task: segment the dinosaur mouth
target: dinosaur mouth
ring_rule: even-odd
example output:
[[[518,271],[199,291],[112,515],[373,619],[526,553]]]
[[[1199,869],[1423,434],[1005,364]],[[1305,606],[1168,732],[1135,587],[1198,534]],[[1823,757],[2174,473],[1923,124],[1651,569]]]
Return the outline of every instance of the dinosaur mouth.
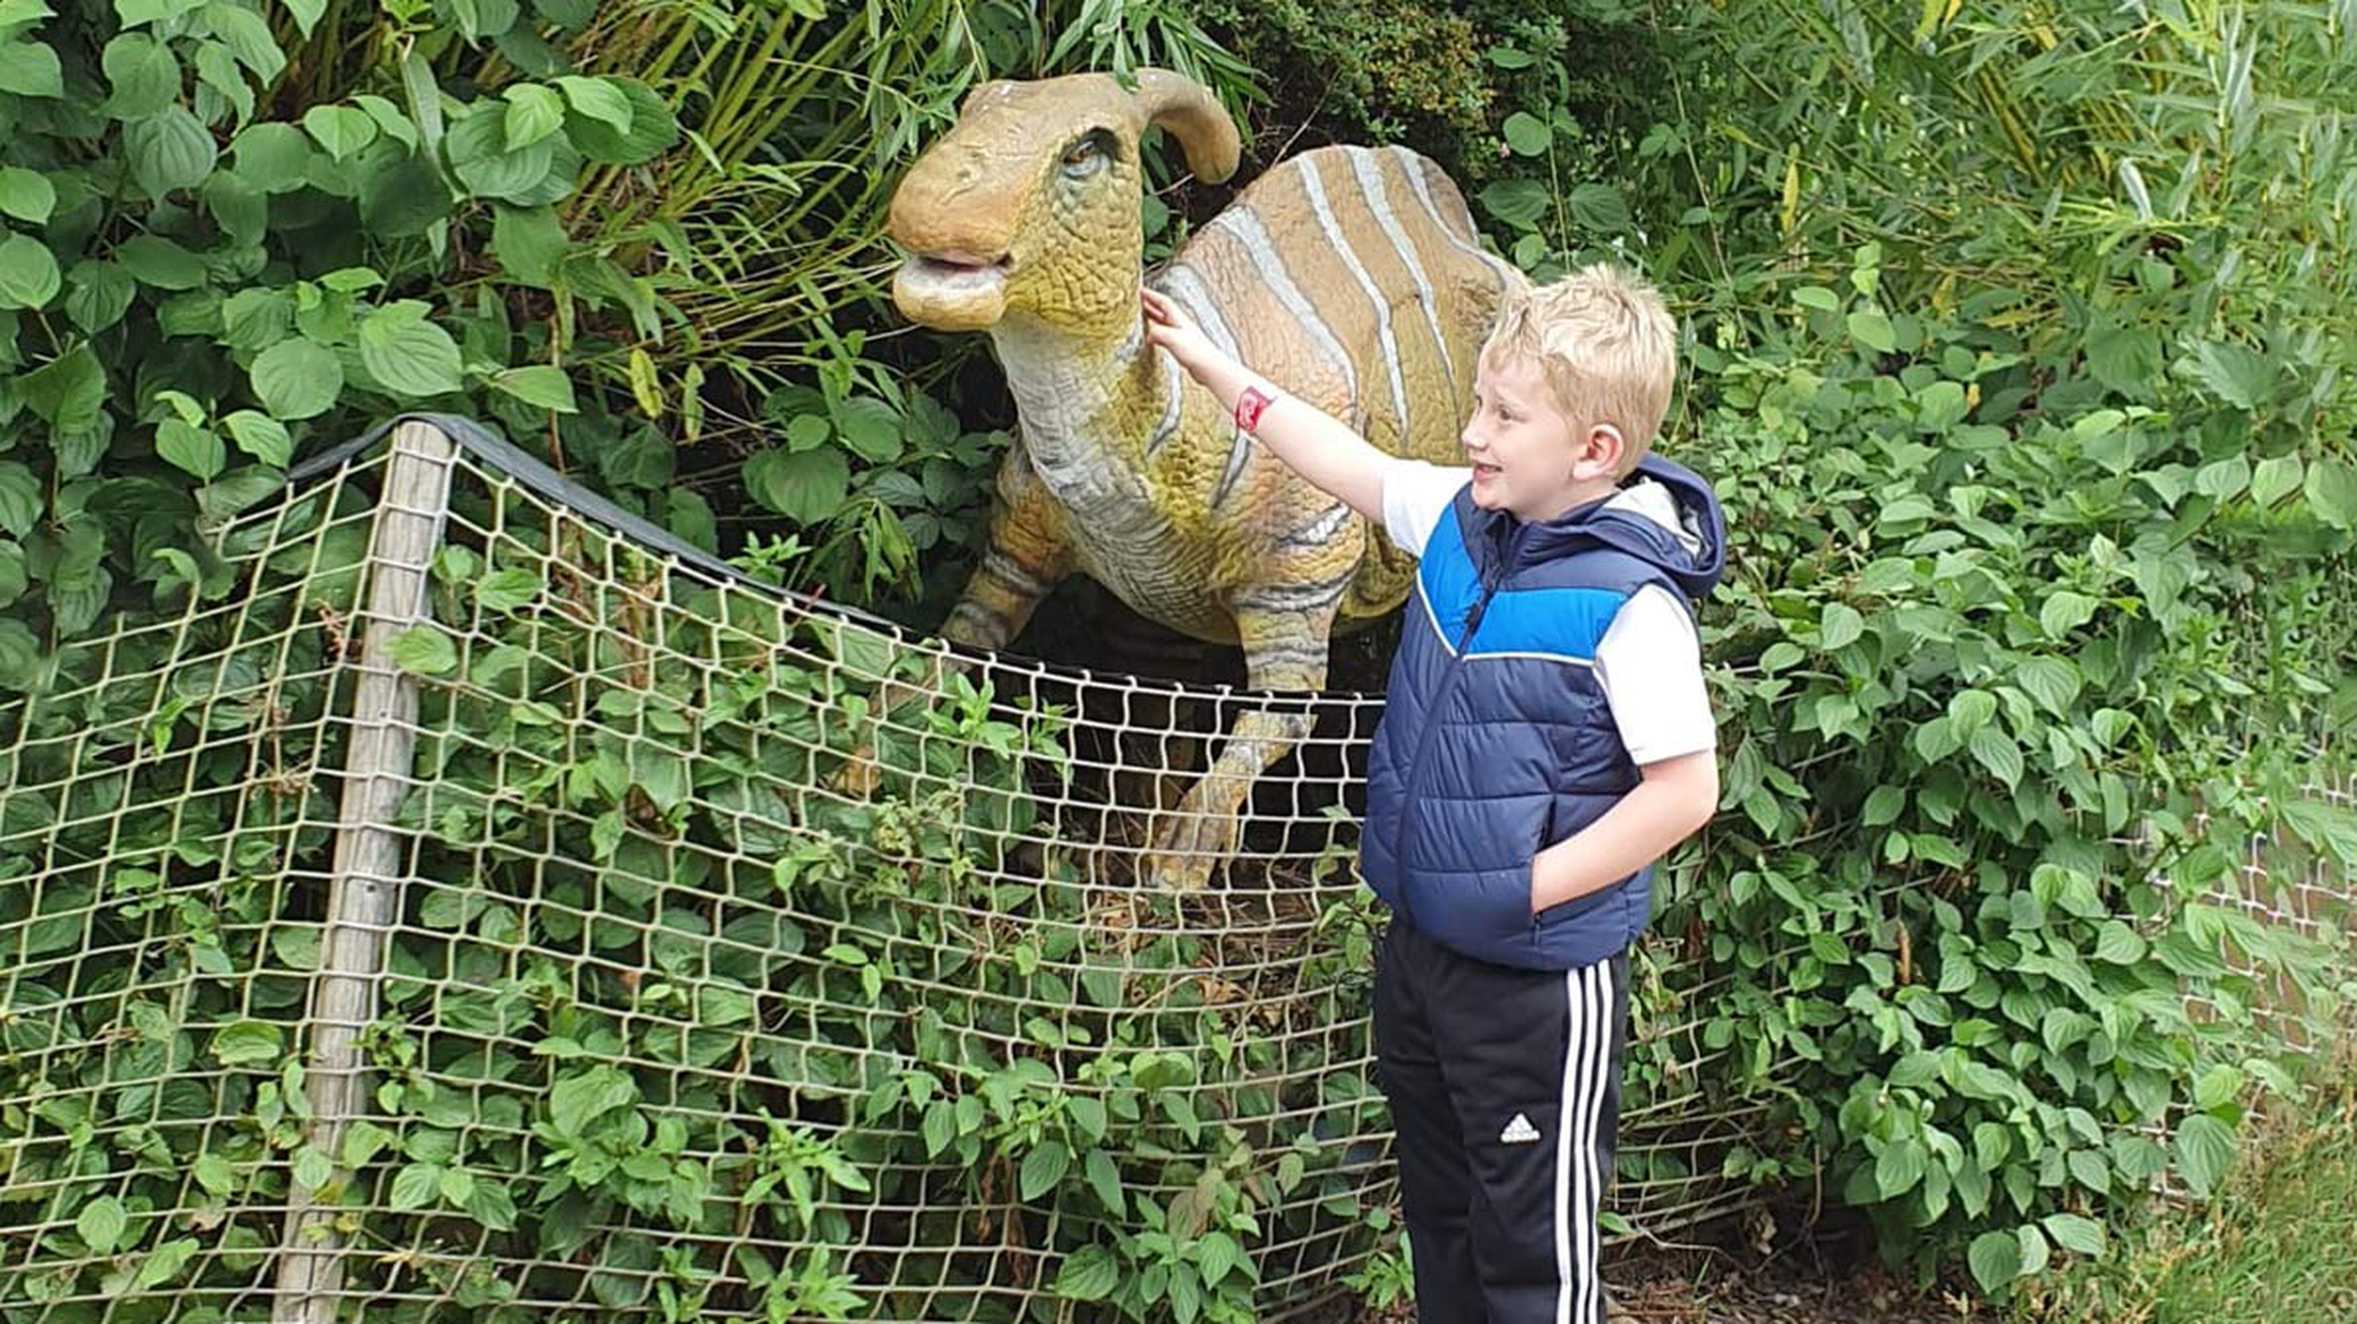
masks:
[[[993,326],[1004,312],[1006,279],[1013,266],[1009,254],[985,260],[966,253],[937,253],[914,256],[901,266],[894,282],[893,299],[903,314],[919,324],[941,330],[979,330]]]

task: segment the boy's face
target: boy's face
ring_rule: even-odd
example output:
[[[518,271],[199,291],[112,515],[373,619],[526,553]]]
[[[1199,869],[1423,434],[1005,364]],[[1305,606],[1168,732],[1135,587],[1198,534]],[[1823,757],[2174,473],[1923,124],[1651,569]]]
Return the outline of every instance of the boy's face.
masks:
[[[1550,520],[1609,489],[1622,446],[1619,431],[1606,423],[1583,430],[1562,413],[1538,363],[1528,358],[1484,353],[1477,372],[1474,410],[1460,437],[1474,471],[1472,496],[1480,508],[1506,511],[1524,520]]]

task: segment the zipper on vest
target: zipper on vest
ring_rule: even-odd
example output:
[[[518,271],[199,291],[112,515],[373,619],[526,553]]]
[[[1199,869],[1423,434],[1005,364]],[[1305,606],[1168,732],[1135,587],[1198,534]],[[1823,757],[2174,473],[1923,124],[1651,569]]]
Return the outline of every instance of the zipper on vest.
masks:
[[[1401,893],[1402,905],[1412,925],[1414,921],[1413,907],[1408,905],[1404,874],[1407,870],[1403,848],[1406,828],[1417,800],[1415,779],[1424,773],[1424,762],[1438,722],[1433,719],[1453,692],[1465,654],[1491,602],[1510,573],[1527,526],[1517,526],[1494,573],[1483,574],[1481,595],[1467,615],[1466,623],[1447,664],[1441,684],[1435,690],[1414,757],[1402,785],[1403,806],[1398,825],[1394,828],[1393,858],[1403,874]]]

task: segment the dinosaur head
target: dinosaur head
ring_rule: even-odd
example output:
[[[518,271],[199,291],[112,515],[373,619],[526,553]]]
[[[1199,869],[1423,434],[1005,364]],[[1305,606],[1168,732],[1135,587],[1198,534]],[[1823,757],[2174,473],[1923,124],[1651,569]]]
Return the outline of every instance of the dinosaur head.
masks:
[[[1192,171],[1209,182],[1224,180],[1237,166],[1241,145],[1234,125],[1210,91],[1191,80],[1160,69],[1138,70],[1134,94],[1105,74],[1081,74],[1040,81],[983,83],[968,94],[956,125],[921,156],[900,184],[890,204],[888,234],[910,254],[894,281],[894,302],[913,321],[939,330],[988,330],[1010,314],[1022,314],[1062,330],[1083,331],[1134,322],[1141,259],[1139,140],[1149,126],[1161,126],[1179,140]]]

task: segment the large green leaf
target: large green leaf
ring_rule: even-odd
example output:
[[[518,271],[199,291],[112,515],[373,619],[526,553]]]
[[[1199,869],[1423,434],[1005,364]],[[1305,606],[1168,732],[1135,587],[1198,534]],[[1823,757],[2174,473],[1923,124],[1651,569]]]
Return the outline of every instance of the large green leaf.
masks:
[[[1058,1297],[1069,1300],[1092,1302],[1108,1299],[1120,1283],[1121,1267],[1109,1247],[1101,1245],[1088,1245],[1066,1257],[1055,1281],[1054,1290]]]
[[[208,429],[191,425],[177,418],[163,420],[157,427],[156,450],[161,458],[202,481],[209,481],[220,474],[226,463],[226,450],[220,437]]]
[[[1019,1192],[1022,1200],[1035,1200],[1052,1190],[1062,1181],[1070,1167],[1070,1152],[1061,1141],[1047,1140],[1027,1155],[1019,1173]]]
[[[2331,458],[2318,458],[2308,466],[2304,487],[2306,500],[2320,519],[2339,529],[2357,529],[2357,468],[2342,460]]]
[[[106,392],[106,378],[102,365],[87,343],[16,380],[17,396],[38,415],[50,421],[60,432],[77,435],[97,422]]]
[[[283,1032],[278,1024],[248,1019],[226,1026],[214,1035],[211,1046],[214,1054],[223,1064],[240,1065],[272,1061],[280,1056],[284,1047]]]
[[[1877,309],[1862,308],[1851,312],[1847,318],[1847,326],[1852,338],[1859,344],[1878,353],[1885,354],[1893,352],[1896,347],[1896,335],[1891,320],[1887,314]]]
[[[294,304],[290,295],[284,290],[249,288],[229,296],[222,304],[223,343],[234,349],[248,351],[271,348],[286,338],[294,319]]]
[[[1634,223],[1626,198],[1619,189],[1604,183],[1588,182],[1573,186],[1568,197],[1570,210],[1574,220],[1584,228],[1595,233],[1609,235],[1622,233],[1632,228]]]
[[[199,189],[205,205],[223,231],[241,245],[259,245],[266,236],[269,212],[267,194],[236,171],[216,169]]]
[[[209,121],[218,114],[211,103],[215,99],[226,101],[235,112],[237,122],[241,124],[251,119],[255,106],[255,98],[246,74],[229,48],[218,42],[206,41],[198,45],[194,62],[200,85],[196,106],[200,117]]]
[[[0,91],[22,96],[55,98],[63,95],[61,67],[56,55],[48,45],[30,40],[0,41]]]
[[[1973,1275],[1984,1291],[1995,1293],[2008,1287],[2022,1272],[2021,1241],[2012,1231],[1994,1232],[1981,1234],[1971,1243],[1967,1259]]]
[[[568,242],[563,228],[551,207],[519,208],[495,204],[492,251],[510,276],[527,284],[547,288],[551,285]]]
[[[116,248],[113,258],[141,283],[165,290],[189,290],[203,284],[206,278],[206,269],[202,259],[174,241],[153,235],[139,235],[127,240]]]
[[[561,369],[547,365],[534,365],[506,370],[492,377],[492,386],[532,405],[557,412],[570,414],[578,411],[571,381]]]
[[[580,100],[575,100],[575,111],[567,120],[567,136],[589,160],[603,164],[630,165],[643,164],[671,149],[679,141],[679,126],[668,102],[645,83],[626,78],[602,76],[596,80],[617,90],[628,104],[630,115],[628,131],[618,131],[610,121],[580,112]]]
[[[829,518],[841,509],[849,489],[849,467],[841,452],[830,447],[801,452],[765,451],[748,462],[744,471],[748,493],[768,508],[802,524],[816,524]]]
[[[903,451],[904,424],[898,412],[882,401],[864,397],[846,401],[834,411],[835,430],[845,445],[865,459],[875,463],[888,463],[899,458]]]
[[[12,234],[0,242],[0,308],[39,308],[45,306],[58,292],[63,281],[56,260],[46,245],[26,235]]]
[[[203,10],[203,20],[216,38],[229,47],[236,57],[265,86],[275,81],[287,62],[265,20],[253,10],[226,0],[214,0]]]
[[[640,1096],[636,1086],[627,1074],[614,1068],[601,1066],[557,1081],[548,1096],[551,1123],[561,1135],[579,1136],[589,1124],[612,1110],[634,1104]]]
[[[109,42],[102,54],[102,66],[111,91],[103,109],[108,116],[125,121],[145,118],[159,113],[178,102],[182,86],[182,69],[168,47],[144,32],[124,32]]]
[[[402,669],[419,675],[438,676],[448,675],[457,668],[459,659],[456,648],[449,636],[434,626],[422,625],[410,628],[395,639],[391,650],[394,663]]]
[[[565,100],[556,90],[539,84],[519,83],[508,86],[502,94],[508,104],[502,122],[504,151],[515,152],[537,143],[558,131],[565,121]]]
[[[396,394],[422,398],[459,390],[461,358],[457,345],[444,329],[425,320],[427,309],[422,303],[404,302],[376,310],[362,321],[358,335],[360,358],[373,379]]]
[[[536,196],[556,169],[558,138],[551,134],[520,150],[511,151],[506,148],[503,111],[485,107],[479,109],[455,122],[446,141],[451,164],[462,185],[477,196],[528,206],[554,200]],[[569,190],[572,181],[567,179],[560,182]]]
[[[567,75],[556,80],[572,108],[590,119],[604,123],[626,138],[632,125],[634,114],[631,101],[614,79]]]
[[[312,149],[304,134],[293,125],[275,122],[250,125],[238,135],[232,145],[240,175],[266,193],[284,193],[306,185]]]
[[[1838,651],[1862,637],[1864,630],[1863,615],[1846,603],[1830,602],[1823,609],[1820,624],[1821,640],[1820,647],[1827,653]]]
[[[160,113],[125,127],[124,144],[134,177],[149,197],[159,200],[174,190],[196,187],[213,170],[218,154],[214,138],[185,107],[171,106]]]
[[[1544,185],[1537,180],[1519,177],[1494,181],[1482,190],[1480,199],[1485,209],[1499,221],[1517,228],[1531,228],[1552,209],[1553,199]]]
[[[291,460],[291,438],[285,426],[277,420],[251,410],[240,410],[232,413],[222,420],[241,450],[266,464],[284,468]]]
[[[2175,1160],[2188,1190],[2198,1198],[2206,1199],[2217,1190],[2232,1164],[2235,1149],[2233,1134],[2223,1123],[2205,1114],[2195,1114],[2185,1118],[2177,1127],[2174,1138]]]
[[[1517,111],[1507,117],[1500,127],[1503,138],[1513,151],[1524,156],[1538,156],[1544,154],[1552,141],[1552,134],[1545,121],[1525,111]]]
[[[13,461],[0,461],[0,531],[19,539],[34,529],[45,506],[45,495],[39,478],[26,465]]]
[[[353,106],[317,105],[306,111],[302,119],[303,128],[332,159],[340,162],[355,156],[375,140],[379,132],[377,122],[363,110]]]
[[[255,396],[272,415],[283,420],[305,419],[323,413],[335,403],[345,384],[341,367],[330,350],[300,337],[285,340],[264,351],[253,363],[250,374]]]
[[[2196,349],[2195,360],[2200,378],[2218,397],[2234,407],[2248,411],[2273,402],[2278,376],[2275,365],[2251,349],[2233,342],[2204,342]]]
[[[129,1218],[120,1200],[110,1195],[90,1200],[76,1217],[75,1230],[91,1253],[102,1256],[111,1255],[123,1242],[123,1235],[129,1225]]]
[[[0,212],[35,225],[47,222],[55,208],[56,190],[45,176],[35,171],[16,166],[0,168]]]

